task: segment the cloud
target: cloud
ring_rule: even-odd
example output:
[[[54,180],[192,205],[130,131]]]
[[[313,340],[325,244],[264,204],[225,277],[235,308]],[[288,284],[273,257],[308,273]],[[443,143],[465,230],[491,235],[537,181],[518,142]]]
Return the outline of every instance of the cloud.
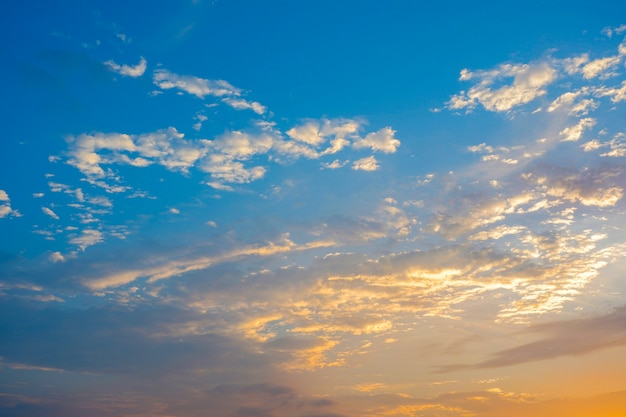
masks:
[[[196,258],[175,260],[158,265],[137,269],[124,270],[99,277],[84,279],[83,284],[89,288],[96,290],[128,284],[140,278],[145,278],[150,282],[154,282],[185,274],[189,272],[207,269],[217,264],[241,258],[252,256],[266,257],[293,251],[302,251],[319,248],[333,246],[336,242],[328,241],[315,241],[299,245],[295,244],[285,235],[282,241],[277,243],[271,242],[264,246],[249,246],[241,248],[215,256],[205,256]],[[100,238],[100,234],[94,235],[93,231],[84,231],[82,235],[86,236],[86,243],[90,242],[89,238]],[[71,242],[77,244],[84,241]]]
[[[607,27],[603,28],[602,33],[609,37],[610,38],[615,34],[621,34],[626,31],[626,24],[623,24],[617,27]]]
[[[59,217],[55,212],[50,209],[46,207],[43,207],[41,208],[44,213],[50,217],[51,217],[56,220],[59,220]]]
[[[584,118],[579,120],[579,121],[576,125],[564,128],[559,134],[564,137],[561,141],[579,141],[585,131],[591,129],[596,123],[596,119],[592,118]]]
[[[352,170],[375,171],[379,168],[378,162],[374,156],[370,156],[368,157],[362,158],[355,161],[352,166]]]
[[[610,57],[601,58],[591,61],[587,63],[581,67],[580,71],[583,75],[585,79],[590,79],[598,77],[604,79],[617,75],[614,69],[621,61],[621,56],[614,56]]]
[[[400,143],[394,136],[394,131],[388,127],[367,134],[362,139],[358,132],[363,125],[351,119],[323,119],[319,121],[310,120],[285,132],[292,139],[287,141],[273,125],[259,124],[256,131],[228,131],[213,139],[187,139],[184,134],[172,127],[138,135],[99,132],[68,137],[67,163],[75,167],[85,175],[91,184],[104,187],[111,192],[126,191],[129,187],[109,184],[113,181],[119,181],[119,177],[105,166],[114,164],[127,165],[139,168],[157,164],[170,170],[187,174],[194,168],[211,176],[210,184],[226,187],[224,183],[248,183],[265,177],[267,168],[261,165],[247,166],[247,162],[265,154],[268,161],[280,162],[284,160],[291,161],[301,158],[318,159],[325,155],[338,153],[352,143],[357,148],[365,148],[386,153],[395,152]],[[374,157],[361,159],[354,169],[373,170],[378,167]],[[318,149],[327,144],[326,149]]]
[[[368,133],[366,136],[355,141],[353,146],[357,149],[365,148],[386,153],[395,153],[401,142],[394,137],[395,131],[389,127],[386,127],[376,132]]]
[[[59,262],[63,262],[66,260],[64,256],[59,252],[57,251],[58,252],[54,252],[49,256],[49,260],[54,263]]]
[[[256,114],[263,115],[267,110],[267,108],[259,103],[254,101],[251,102],[244,99],[237,99],[228,97],[221,100],[224,101],[223,102],[232,107],[238,110],[242,110],[249,109],[253,110]]]
[[[326,163],[322,163],[322,167],[328,169],[337,169],[341,168],[350,162],[348,161],[341,161],[337,159],[334,160],[334,161]]]
[[[95,245],[104,241],[103,233],[98,230],[92,229],[86,229],[81,232],[81,235],[71,238],[69,242],[71,244],[78,246],[80,250],[84,251],[87,247]]]
[[[592,152],[597,150],[609,148],[607,151],[600,154],[601,157],[622,157],[626,156],[626,134],[619,132],[610,140],[605,142],[601,142],[597,139],[594,139],[581,145],[581,148],[586,152]]]
[[[8,195],[4,190],[0,189],[0,218],[2,218],[10,216],[14,216],[18,217],[20,216],[19,212],[11,208],[10,199]]]
[[[599,103],[591,98],[581,99],[583,97],[588,96],[592,93],[588,88],[584,87],[582,89],[570,92],[566,92],[554,100],[547,109],[547,112],[552,112],[560,110],[565,110],[570,115],[578,116],[581,115],[585,115],[599,107]]]
[[[594,90],[594,94],[599,97],[603,97],[608,96],[614,104],[622,101],[626,101],[626,81],[622,81],[621,87],[618,88],[616,87],[611,88],[607,87],[600,87]]]
[[[308,120],[300,125],[287,130],[286,135],[297,141],[316,147],[330,140],[332,146],[325,153],[334,153],[340,150],[352,140],[358,139],[358,132],[361,127],[360,123],[354,120],[346,119],[323,119],[319,120]]]
[[[558,59],[548,58],[529,64],[502,64],[494,69],[473,71],[462,69],[459,80],[473,82],[469,90],[453,95],[446,104],[446,108],[453,110],[465,110],[470,112],[480,105],[487,110],[498,112],[508,112],[519,106],[529,103],[547,94],[549,88],[557,79],[579,74],[587,81],[596,79],[605,80],[618,75],[617,69],[626,55],[626,43],[619,44],[618,54],[590,60],[589,54],[585,53],[580,55]],[[604,86],[584,86],[578,89],[564,92],[548,106],[547,111],[552,112],[564,107],[571,115],[583,115],[598,108],[598,103],[591,98],[581,98],[592,95],[597,97],[612,96],[614,102],[620,100],[623,95],[621,90]],[[540,107],[537,111],[544,110]]]
[[[132,78],[141,77],[145,73],[147,66],[147,61],[141,56],[140,61],[137,65],[133,66],[124,65],[120,65],[111,60],[105,62],[104,65],[112,71],[116,72],[124,76],[134,77]]]
[[[621,306],[604,315],[594,317],[534,325],[524,332],[534,334],[538,333],[548,335],[540,340],[497,352],[492,359],[471,366],[474,368],[494,368],[514,365],[566,356],[578,356],[613,347],[626,346],[626,330],[624,326],[626,319],[626,306]]]
[[[449,109],[453,110],[466,109],[470,112],[479,104],[489,111],[501,112],[510,110],[520,105],[525,104],[547,93],[546,87],[557,78],[557,71],[546,62],[541,62],[534,64],[503,64],[497,68],[492,70],[472,72],[466,69],[461,72],[460,81],[467,81],[476,80],[476,84],[469,91],[453,96],[445,106]],[[509,84],[493,89],[493,85],[499,85],[504,81],[511,80]]]
[[[162,89],[171,89],[175,88],[182,91],[202,99],[208,96],[220,97],[227,96],[240,96],[241,90],[233,86],[225,80],[210,80],[192,76],[176,74],[164,69],[156,69],[153,75],[153,83]]]

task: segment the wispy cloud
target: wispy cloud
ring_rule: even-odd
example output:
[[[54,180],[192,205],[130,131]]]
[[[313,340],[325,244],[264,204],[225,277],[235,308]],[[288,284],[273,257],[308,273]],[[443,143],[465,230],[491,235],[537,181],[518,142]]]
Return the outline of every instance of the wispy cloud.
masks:
[[[53,211],[49,208],[45,207],[43,207],[41,208],[44,213],[50,217],[56,220],[59,220],[59,216]]]
[[[18,217],[21,216],[19,212],[11,208],[10,199],[6,191],[0,189],[0,218],[12,216]]]
[[[441,368],[443,371],[469,368],[496,368],[516,365],[566,356],[578,356],[588,354],[595,351],[622,346],[626,346],[626,333],[624,327],[626,320],[626,306],[622,306],[604,315],[586,318],[540,324],[530,326],[524,333],[547,335],[539,340],[496,352],[491,359],[471,365],[453,365]]]
[[[124,76],[133,77],[133,78],[140,77],[145,73],[147,66],[147,61],[141,56],[140,61],[137,65],[133,66],[125,65],[120,65],[111,60],[105,62],[104,65],[109,69],[114,72],[118,73]]]
[[[186,75],[179,75],[171,72],[165,69],[156,69],[153,75],[153,82],[160,88],[165,90],[174,88],[195,96],[202,99],[208,96],[220,97],[227,96],[240,96],[241,90],[233,86],[225,80],[214,80],[204,79],[199,77]]]

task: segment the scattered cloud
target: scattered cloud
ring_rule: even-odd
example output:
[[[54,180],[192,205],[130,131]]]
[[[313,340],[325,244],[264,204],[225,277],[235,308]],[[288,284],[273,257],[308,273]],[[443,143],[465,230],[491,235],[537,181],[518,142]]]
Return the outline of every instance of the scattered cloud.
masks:
[[[59,262],[63,262],[66,260],[65,258],[60,252],[56,251],[51,254],[50,253],[49,260],[54,263]]]
[[[620,35],[626,31],[626,24],[622,24],[622,25],[615,27],[607,27],[603,28],[602,33],[606,35],[606,36],[610,38],[614,35],[612,34],[616,34]]]
[[[563,137],[562,141],[576,141],[580,140],[582,136],[585,131],[591,129],[596,124],[596,120],[593,118],[584,118],[580,119],[576,125],[564,128],[559,134]]]
[[[400,143],[394,136],[394,131],[387,127],[360,137],[358,132],[363,125],[353,120],[342,119],[316,121],[310,120],[287,131],[288,141],[272,126],[260,125],[260,131],[229,131],[213,139],[187,139],[184,134],[172,127],[145,134],[135,135],[115,133],[94,133],[68,137],[67,163],[75,167],[85,175],[93,185],[102,186],[112,193],[110,181],[120,179],[115,173],[106,169],[106,165],[130,165],[140,169],[155,164],[163,166],[169,170],[187,174],[193,168],[210,175],[212,179],[211,184],[238,183],[248,183],[263,178],[267,170],[265,166],[246,166],[245,162],[266,154],[269,161],[291,160],[301,158],[318,159],[325,155],[339,152],[352,143],[355,148],[365,148],[386,153],[395,152]],[[355,162],[354,169],[373,171],[379,167],[373,156]],[[318,149],[327,143],[326,149]]]
[[[267,111],[266,107],[257,102],[253,101],[251,102],[244,99],[237,99],[230,97],[222,99],[223,102],[237,110],[244,110],[249,109],[260,115],[262,115]]]
[[[111,60],[105,62],[104,64],[108,69],[121,75],[135,78],[140,77],[145,73],[147,66],[147,61],[141,56],[140,61],[137,65],[133,66],[125,65],[120,65]]]
[[[374,156],[364,157],[353,162],[352,169],[355,170],[372,171],[376,171],[379,167],[378,162]]]
[[[177,89],[202,99],[208,96],[220,97],[227,96],[240,96],[241,90],[236,88],[226,81],[222,80],[210,80],[192,76],[176,74],[164,69],[156,69],[153,75],[153,83],[163,90],[172,89]]]
[[[53,211],[49,208],[45,207],[43,207],[41,208],[44,213],[45,214],[52,218],[56,220],[59,220],[59,216]]]
[[[626,306],[621,306],[604,315],[580,319],[547,323],[530,326],[524,333],[547,335],[542,339],[495,353],[491,359],[472,365],[459,365],[458,368],[496,368],[517,365],[565,356],[580,356],[596,351],[615,347],[626,346],[626,334],[623,324],[626,320]],[[449,369],[456,369],[456,365],[452,365]]]
[[[104,241],[103,234],[99,230],[91,229],[86,229],[81,232],[81,234],[70,239],[69,243],[78,246],[80,250],[84,251],[88,247],[95,245]]]
[[[0,189],[0,218],[12,216],[18,217],[20,216],[19,212],[11,208],[10,199],[6,191]]]
[[[358,139],[353,146],[357,149],[365,148],[386,153],[395,153],[401,142],[394,137],[395,131],[388,127],[386,127],[376,132],[372,132],[368,134],[363,138]]]
[[[469,91],[453,96],[447,104],[447,108],[453,110],[467,109],[469,111],[473,110],[480,103],[486,110],[499,112],[508,111],[520,105],[525,104],[547,93],[546,87],[557,78],[557,71],[546,62],[541,62],[534,64],[504,64],[493,70],[479,71],[473,72],[465,69],[461,72],[460,81],[467,81],[475,80],[476,84]],[[506,80],[511,82],[500,87],[493,88],[494,85],[498,85]]]

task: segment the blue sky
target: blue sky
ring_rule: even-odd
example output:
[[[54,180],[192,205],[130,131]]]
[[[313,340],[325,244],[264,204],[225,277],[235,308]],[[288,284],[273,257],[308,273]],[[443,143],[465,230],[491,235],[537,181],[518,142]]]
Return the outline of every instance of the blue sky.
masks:
[[[423,6],[416,2],[198,1],[166,3],[28,2],[1,5],[4,136],[0,161],[0,414],[20,416],[325,416],[621,415],[626,399],[624,348],[625,187],[626,9],[618,2],[550,2],[541,6],[450,3]]]

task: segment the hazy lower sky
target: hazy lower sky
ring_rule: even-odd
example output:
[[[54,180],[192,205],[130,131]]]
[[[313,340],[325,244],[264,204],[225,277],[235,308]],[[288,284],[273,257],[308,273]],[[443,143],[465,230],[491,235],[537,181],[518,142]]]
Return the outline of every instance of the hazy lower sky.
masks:
[[[326,1],[183,0],[174,2],[5,1],[0,4],[2,111],[0,162],[0,415],[62,417],[414,417],[623,416],[626,411],[626,45],[626,5],[621,1],[484,2]]]

